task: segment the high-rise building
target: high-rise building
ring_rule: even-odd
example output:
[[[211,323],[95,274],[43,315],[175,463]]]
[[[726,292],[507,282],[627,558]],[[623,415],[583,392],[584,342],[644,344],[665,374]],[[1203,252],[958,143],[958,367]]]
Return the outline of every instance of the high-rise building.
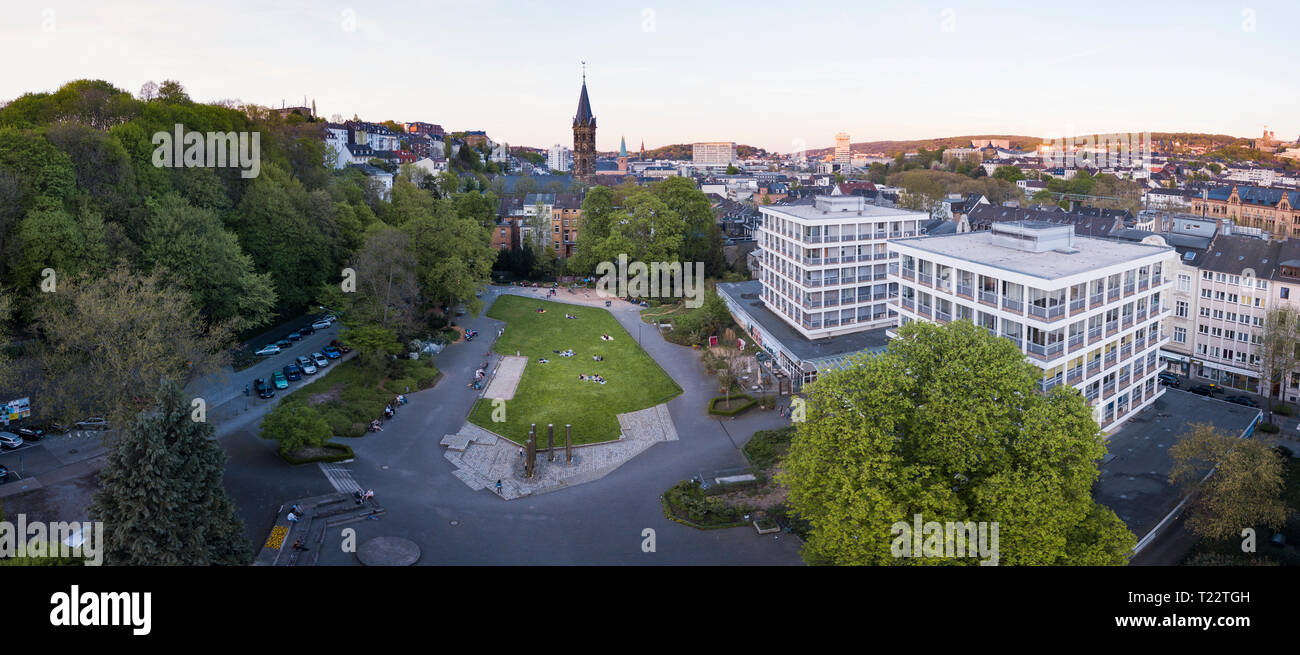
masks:
[[[1041,372],[1040,391],[1064,384],[1078,389],[1087,399],[1102,430],[1110,431],[1158,398],[1165,391],[1158,381],[1160,347],[1169,340],[1160,325],[1170,312],[1162,305],[1172,286],[1164,276],[1178,255],[1172,247],[1075,236],[1073,226],[1037,221],[995,223],[990,230],[894,240],[888,246],[899,258],[899,271],[888,276],[900,291],[895,306],[901,326],[913,321],[940,323],[964,319],[1012,342]]]
[[[562,172],[569,171],[572,165],[572,153],[569,148],[560,144],[555,144],[549,149],[548,154],[547,165],[550,170],[558,172]]]
[[[595,165],[596,153],[595,148],[596,118],[592,112],[587,89],[584,72],[578,107],[573,120],[573,173],[576,178],[583,179],[588,178],[595,173]]]
[[[693,144],[692,160],[696,165],[705,166],[728,166],[737,161],[736,146],[734,142],[703,142]]]
[[[842,132],[836,135],[836,139],[834,163],[838,166],[840,170],[847,172],[851,166],[851,154],[850,135]]]

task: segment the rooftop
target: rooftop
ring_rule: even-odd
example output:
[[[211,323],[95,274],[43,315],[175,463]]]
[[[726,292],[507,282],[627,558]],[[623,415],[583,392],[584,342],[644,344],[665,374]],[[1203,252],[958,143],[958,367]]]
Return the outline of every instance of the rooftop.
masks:
[[[762,206],[761,211],[777,214],[790,218],[805,220],[851,219],[878,217],[897,217],[902,216],[925,220],[930,217],[927,213],[877,205],[866,201],[864,197],[857,195],[843,195],[841,196],[816,196],[815,198]]]
[[[1167,247],[1114,241],[1074,235],[1068,253],[1053,249],[1037,252],[995,244],[1001,235],[990,230],[949,235],[893,239],[890,243],[1043,279],[1054,280],[1159,254],[1172,254],[1174,249]],[[1037,222],[1027,221],[1023,224],[1026,229],[1058,229],[1063,226],[1048,224],[1041,228]]]
[[[799,333],[782,318],[767,308],[761,299],[762,284],[758,279],[741,282],[716,284],[718,291],[725,294],[735,302],[770,335],[775,338],[789,355],[805,363],[821,360],[841,360],[852,354],[864,351],[872,352],[882,350],[891,340],[885,333],[886,328],[878,328],[821,339],[811,340]],[[819,370],[839,367],[816,365]]]

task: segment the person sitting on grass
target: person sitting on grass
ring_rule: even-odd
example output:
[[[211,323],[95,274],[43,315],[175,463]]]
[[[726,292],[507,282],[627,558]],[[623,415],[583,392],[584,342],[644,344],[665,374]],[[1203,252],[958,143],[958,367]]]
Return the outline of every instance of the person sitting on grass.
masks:
[[[542,364],[549,363],[549,360],[545,358],[538,358],[538,363]]]
[[[579,374],[579,378],[577,378],[581,381],[585,381],[587,379],[585,375],[581,374]]]

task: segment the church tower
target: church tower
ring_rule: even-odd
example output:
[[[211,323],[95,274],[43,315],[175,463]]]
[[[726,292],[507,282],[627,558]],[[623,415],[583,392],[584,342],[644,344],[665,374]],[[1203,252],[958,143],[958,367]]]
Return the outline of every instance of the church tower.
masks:
[[[621,138],[620,145],[620,149],[618,159],[618,172],[621,174],[627,174],[628,162],[629,157],[627,152],[625,138]]]
[[[577,111],[574,117],[572,126],[574,143],[573,148],[573,174],[576,179],[588,179],[595,173],[595,143],[596,119],[592,112],[587,90],[584,69],[582,86]]]

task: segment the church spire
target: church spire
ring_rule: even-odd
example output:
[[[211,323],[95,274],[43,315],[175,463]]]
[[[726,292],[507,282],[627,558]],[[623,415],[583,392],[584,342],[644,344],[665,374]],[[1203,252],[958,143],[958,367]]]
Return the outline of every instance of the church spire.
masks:
[[[625,137],[621,137],[620,142],[620,148],[619,157],[628,157],[626,146]]]

